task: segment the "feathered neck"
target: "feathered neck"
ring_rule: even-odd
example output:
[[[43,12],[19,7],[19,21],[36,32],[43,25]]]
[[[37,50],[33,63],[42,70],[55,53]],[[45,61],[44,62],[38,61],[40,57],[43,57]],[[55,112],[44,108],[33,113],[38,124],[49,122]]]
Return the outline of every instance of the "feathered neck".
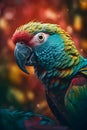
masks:
[[[79,62],[76,66],[72,66],[71,68],[59,69],[55,68],[57,69],[53,69],[49,71],[47,71],[43,68],[39,66],[36,66],[35,68],[35,72],[36,76],[41,80],[39,81],[43,81],[41,82],[45,85],[46,89],[60,86],[61,88],[60,84],[63,82],[64,83],[65,81],[65,84],[68,84],[69,82],[67,81],[71,81],[71,80],[75,75],[83,73],[81,74],[83,74],[87,75],[87,66],[86,68],[87,64],[87,59],[85,59],[82,57],[80,57]],[[68,85],[66,85],[64,85],[66,86]]]

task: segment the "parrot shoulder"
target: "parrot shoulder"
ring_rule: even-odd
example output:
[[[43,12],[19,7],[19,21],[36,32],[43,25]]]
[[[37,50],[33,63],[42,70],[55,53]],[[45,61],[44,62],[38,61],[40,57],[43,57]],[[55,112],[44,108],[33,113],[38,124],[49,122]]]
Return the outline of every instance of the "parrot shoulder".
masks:
[[[87,77],[84,75],[78,75],[74,77],[71,82],[70,86],[67,91],[65,97],[65,105],[66,109],[71,121],[72,121],[72,125],[73,123],[77,125],[76,126],[80,128],[81,127],[83,128],[85,126],[87,114]]]

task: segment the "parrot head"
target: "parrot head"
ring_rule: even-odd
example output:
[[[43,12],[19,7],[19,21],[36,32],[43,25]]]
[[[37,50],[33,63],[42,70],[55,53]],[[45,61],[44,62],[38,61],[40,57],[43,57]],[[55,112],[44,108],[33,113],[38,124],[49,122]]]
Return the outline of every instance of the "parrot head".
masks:
[[[77,64],[78,60],[78,52],[75,47],[73,43],[73,42],[68,34],[62,29],[58,25],[54,24],[44,23],[34,22],[30,22],[28,23],[23,25],[17,28],[15,32],[12,37],[12,39],[16,46],[15,49],[14,53],[16,61],[18,65],[24,72],[28,73],[28,72],[25,67],[26,66],[39,66],[43,69],[47,71],[51,70],[55,68],[59,69],[61,68],[63,69],[67,67],[67,63],[70,68],[73,64]],[[71,60],[72,59],[74,60]]]

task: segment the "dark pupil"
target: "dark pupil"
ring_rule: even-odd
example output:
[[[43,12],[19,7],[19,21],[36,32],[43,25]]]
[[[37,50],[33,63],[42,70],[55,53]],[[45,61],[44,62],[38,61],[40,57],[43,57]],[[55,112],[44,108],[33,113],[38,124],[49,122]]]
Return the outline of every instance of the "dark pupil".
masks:
[[[42,40],[43,38],[42,34],[41,36],[40,34],[39,39]]]

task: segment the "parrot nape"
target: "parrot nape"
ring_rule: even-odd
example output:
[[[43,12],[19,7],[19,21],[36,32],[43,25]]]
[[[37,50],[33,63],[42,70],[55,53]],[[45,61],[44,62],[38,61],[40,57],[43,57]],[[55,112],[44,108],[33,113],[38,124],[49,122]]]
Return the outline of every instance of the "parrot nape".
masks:
[[[46,98],[49,106],[55,116],[59,121],[61,126],[67,126],[71,129],[75,130],[79,129],[80,130],[86,130],[87,128],[86,123],[87,125],[87,59],[80,55],[74,44],[73,40],[71,38],[68,33],[63,30],[59,25],[46,23],[34,22],[30,22],[28,23],[23,25],[17,28],[15,32],[12,37],[13,42],[14,42],[16,47],[15,48],[14,54],[16,61],[18,65],[21,69],[23,71],[28,74],[28,72],[25,67],[26,66],[34,66],[35,72],[35,74],[38,78],[44,85],[45,89]],[[22,118],[29,120],[26,116],[22,117],[20,115],[20,122],[18,123],[22,123]],[[44,128],[48,130],[48,125],[43,125],[43,127],[39,130],[45,129]],[[59,130],[58,129],[56,125],[54,124],[55,129]],[[49,129],[52,130],[52,126],[53,126],[50,121],[51,128]],[[13,116],[12,114],[13,120],[11,121],[14,121],[14,114]]]

